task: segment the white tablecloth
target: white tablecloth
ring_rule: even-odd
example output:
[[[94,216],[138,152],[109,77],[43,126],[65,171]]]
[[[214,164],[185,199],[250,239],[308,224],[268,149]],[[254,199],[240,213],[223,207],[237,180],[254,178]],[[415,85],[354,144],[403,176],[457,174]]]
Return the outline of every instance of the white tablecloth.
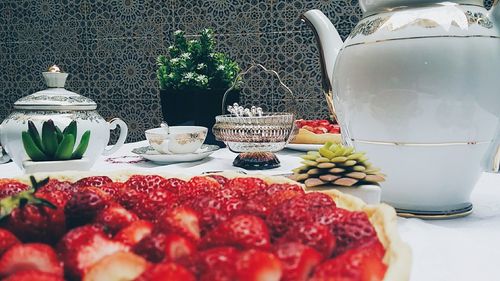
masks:
[[[473,281],[500,280],[500,174],[492,174],[484,173],[480,179],[472,195],[474,210],[473,214],[465,218],[442,221],[425,221],[418,219],[410,219],[398,218],[399,228],[402,237],[412,247],[413,255],[412,280],[437,281],[455,281],[462,280]],[[192,163],[182,163],[163,166],[159,166],[150,162],[128,163],[110,163],[109,157],[101,157],[92,169],[98,171],[127,169],[144,170],[159,170],[187,174],[197,174],[208,171],[236,170],[232,165],[235,155],[226,149],[221,149],[205,160]],[[282,166],[277,169],[257,172],[268,174],[279,174],[288,173],[299,164],[298,152],[286,150],[278,153]],[[131,152],[131,148],[147,145],[145,142],[127,144],[112,156],[111,162],[119,162],[139,160]],[[0,177],[14,177],[22,174],[21,170],[12,163],[0,165]]]

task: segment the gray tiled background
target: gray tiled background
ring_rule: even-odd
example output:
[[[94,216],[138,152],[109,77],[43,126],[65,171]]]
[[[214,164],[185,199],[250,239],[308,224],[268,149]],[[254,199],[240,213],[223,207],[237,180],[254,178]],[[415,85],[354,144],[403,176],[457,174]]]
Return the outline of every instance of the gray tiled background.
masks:
[[[130,131],[129,141],[142,139],[144,129],[159,125],[161,118],[158,88],[155,75],[155,58],[164,53],[175,30],[182,29],[191,35],[206,27],[213,27],[217,35],[218,48],[240,62],[241,67],[245,68],[253,61],[261,63],[279,73],[299,101],[298,111],[299,117],[318,118],[327,117],[327,110],[320,88],[319,55],[311,31],[298,20],[300,13],[317,7],[326,13],[345,39],[362,15],[356,0],[111,0],[0,0],[0,95],[3,101],[0,105],[0,121],[8,115],[14,101],[23,96],[45,88],[40,72],[55,62],[70,74],[67,88],[94,99],[99,105],[98,110],[105,118],[120,117],[128,123]],[[245,103],[259,104],[269,109],[282,110],[290,104],[284,94],[279,94],[267,76],[255,75],[248,78],[243,97]]]

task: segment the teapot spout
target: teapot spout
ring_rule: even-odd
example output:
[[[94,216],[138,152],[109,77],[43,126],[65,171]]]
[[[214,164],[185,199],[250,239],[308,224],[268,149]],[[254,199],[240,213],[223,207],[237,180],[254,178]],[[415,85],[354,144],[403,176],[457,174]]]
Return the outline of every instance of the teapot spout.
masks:
[[[320,53],[320,59],[322,75],[322,82],[323,90],[327,98],[328,105],[332,115],[332,119],[336,119],[335,112],[332,101],[332,95],[333,91],[332,87],[334,67],[339,52],[343,45],[343,42],[338,32],[326,15],[319,10],[311,10],[302,14],[301,17],[302,21],[307,23],[312,29],[315,35]]]
[[[493,5],[489,12],[489,18],[497,24],[500,24],[500,1],[496,0]]]

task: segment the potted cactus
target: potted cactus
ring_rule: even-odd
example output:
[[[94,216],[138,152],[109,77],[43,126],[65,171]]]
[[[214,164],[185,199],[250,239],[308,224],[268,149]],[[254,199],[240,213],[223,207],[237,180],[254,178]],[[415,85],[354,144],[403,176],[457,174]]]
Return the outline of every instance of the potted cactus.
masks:
[[[303,166],[297,168],[293,170],[292,179],[304,183],[307,189],[311,190],[326,189],[336,189],[341,191],[361,198],[368,203],[379,203],[380,199],[380,183],[385,181],[385,175],[381,173],[379,168],[375,168],[368,160],[367,156],[362,152],[356,152],[353,147],[347,147],[340,144],[336,144],[329,142],[317,151],[311,151],[301,157]]]
[[[89,162],[83,157],[89,145],[91,132],[88,130],[83,133],[79,141],[76,139],[77,135],[77,122],[73,121],[62,130],[54,124],[53,120],[45,121],[42,126],[42,133],[40,134],[31,119],[28,123],[28,130],[22,132],[22,142],[26,153],[30,159],[23,162],[25,170],[29,173],[34,172],[59,170],[61,166],[65,169],[76,170],[87,169]]]
[[[215,51],[215,40],[213,31],[209,29],[203,29],[198,38],[189,40],[183,31],[175,31],[174,36],[174,43],[168,49],[168,55],[160,55],[157,60],[158,65],[157,76],[159,83],[163,118],[171,125],[193,124],[210,128],[215,124],[215,116],[222,113],[222,101],[224,93],[232,86],[240,70],[239,66],[235,61],[230,59],[224,54]],[[235,86],[236,90],[229,94],[225,104],[232,104],[239,101],[239,92]],[[207,138],[207,143],[214,143],[215,140],[210,132]]]

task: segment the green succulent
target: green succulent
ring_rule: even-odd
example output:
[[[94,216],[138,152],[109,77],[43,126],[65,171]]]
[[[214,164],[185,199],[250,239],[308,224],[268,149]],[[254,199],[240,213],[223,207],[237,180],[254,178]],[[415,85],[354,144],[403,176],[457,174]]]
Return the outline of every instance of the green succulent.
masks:
[[[75,148],[77,132],[77,125],[76,121],[73,121],[62,131],[56,126],[52,120],[45,121],[42,126],[42,134],[40,135],[34,123],[30,120],[28,123],[28,130],[22,132],[22,141],[26,152],[32,161],[53,161],[66,160],[81,159],[88,147],[91,132],[88,130],[84,132],[80,140],[79,145]]]
[[[373,185],[377,185],[385,180],[385,175],[382,174],[378,168],[373,167],[366,156],[364,152],[356,152],[353,147],[348,147],[329,142],[317,151],[311,151],[302,156],[302,166],[293,170],[292,178],[297,181],[302,182],[308,187],[318,187],[332,185],[349,187],[352,186],[358,186],[368,184]]]
[[[232,86],[240,70],[239,65],[233,60],[227,57],[225,54],[215,51],[216,44],[212,28],[202,30],[197,39],[187,40],[185,32],[179,30],[174,33],[174,44],[168,47],[168,55],[160,55],[157,59],[158,68],[157,73],[160,89],[201,89],[205,90],[212,89],[227,89]]]

